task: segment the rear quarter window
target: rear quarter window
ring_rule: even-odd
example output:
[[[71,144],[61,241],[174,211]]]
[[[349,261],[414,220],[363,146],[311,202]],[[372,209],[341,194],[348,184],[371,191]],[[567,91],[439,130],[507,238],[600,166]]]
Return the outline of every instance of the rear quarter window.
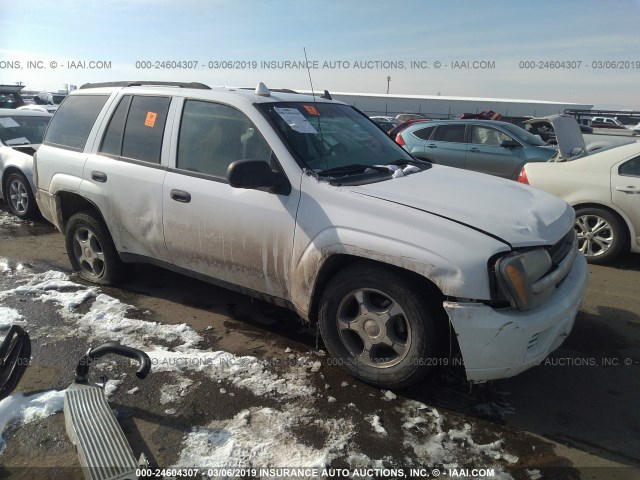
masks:
[[[67,97],[59,107],[50,123],[44,139],[44,143],[77,151],[83,151],[92,127],[96,119],[108,98],[108,95],[75,95]]]
[[[619,167],[619,174],[625,176],[633,176],[640,177],[640,156],[630,160],[626,162]]]
[[[425,128],[419,129],[413,132],[413,135],[420,139],[427,140],[430,138],[435,128],[435,126],[431,126]]]

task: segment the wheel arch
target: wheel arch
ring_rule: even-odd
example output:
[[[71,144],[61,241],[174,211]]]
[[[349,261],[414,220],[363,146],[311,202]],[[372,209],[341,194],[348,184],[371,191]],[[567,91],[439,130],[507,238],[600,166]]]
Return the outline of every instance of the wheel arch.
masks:
[[[350,254],[336,254],[330,256],[324,263],[319,272],[317,281],[313,291],[309,315],[309,321],[313,323],[319,323],[320,301],[324,291],[337,274],[347,268],[355,265],[372,266],[377,266],[401,276],[408,280],[420,297],[429,301],[429,309],[432,314],[436,336],[439,340],[436,346],[435,355],[441,358],[452,358],[460,355],[460,348],[455,330],[444,307],[444,303],[447,297],[434,282],[419,273],[391,264]]]
[[[429,279],[413,271],[391,264],[350,254],[335,254],[328,257],[322,265],[319,271],[312,293],[308,318],[311,323],[316,323],[318,319],[318,314],[320,306],[320,301],[323,292],[332,278],[338,273],[346,268],[356,264],[371,265],[387,269],[395,272],[407,278],[416,288],[421,293],[427,298],[431,299],[433,307],[440,313],[438,316],[440,320],[449,323],[448,318],[443,306],[443,303],[446,297],[436,284]]]
[[[75,214],[84,211],[89,211],[95,213],[104,226],[109,232],[109,228],[99,208],[92,202],[81,195],[63,190],[56,193],[56,197],[58,206],[58,220],[60,223],[61,229],[64,233],[68,220]]]

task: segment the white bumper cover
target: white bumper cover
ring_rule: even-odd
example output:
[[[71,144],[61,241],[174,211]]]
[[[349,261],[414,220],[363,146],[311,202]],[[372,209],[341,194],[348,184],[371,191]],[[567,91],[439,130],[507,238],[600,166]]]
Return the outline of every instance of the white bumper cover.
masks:
[[[541,305],[530,311],[523,312],[511,308],[496,310],[484,304],[445,302],[444,307],[456,332],[467,375],[468,380],[478,382],[511,377],[541,362],[564,341],[571,331],[577,312],[585,294],[588,281],[588,270],[586,260],[580,253],[576,258],[570,272],[551,296]]]

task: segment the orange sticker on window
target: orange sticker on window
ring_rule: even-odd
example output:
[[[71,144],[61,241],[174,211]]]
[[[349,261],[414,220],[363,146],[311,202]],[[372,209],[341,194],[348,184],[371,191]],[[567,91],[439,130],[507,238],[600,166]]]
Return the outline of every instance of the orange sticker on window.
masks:
[[[319,116],[319,112],[317,110],[314,106],[306,105],[304,105],[304,107],[307,111],[309,114]]]
[[[157,113],[153,112],[148,112],[145,120],[144,125],[150,127],[154,127],[157,116]]]

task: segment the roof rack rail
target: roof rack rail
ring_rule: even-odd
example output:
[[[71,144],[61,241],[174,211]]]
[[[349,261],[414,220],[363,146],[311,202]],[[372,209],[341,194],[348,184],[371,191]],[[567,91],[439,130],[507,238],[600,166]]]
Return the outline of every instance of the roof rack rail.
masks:
[[[90,83],[83,84],[79,89],[110,87],[119,87],[142,86],[171,86],[183,88],[210,90],[212,89],[208,86],[198,82],[177,82],[155,81],[148,81],[122,81],[112,82]]]
[[[269,91],[274,92],[281,93],[285,93],[298,94],[299,92],[289,89],[284,88],[280,89],[275,89],[269,88]],[[243,90],[255,90],[255,87],[238,87],[238,89]]]

